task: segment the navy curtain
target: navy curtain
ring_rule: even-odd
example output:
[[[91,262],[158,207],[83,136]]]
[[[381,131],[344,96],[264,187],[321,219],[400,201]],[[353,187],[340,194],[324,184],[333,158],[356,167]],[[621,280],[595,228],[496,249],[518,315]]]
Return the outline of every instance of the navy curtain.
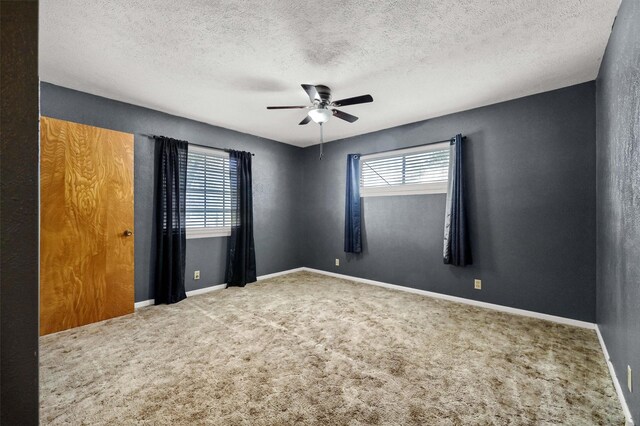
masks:
[[[252,173],[251,168],[252,154],[248,152],[232,151],[230,153],[230,166],[229,170],[231,193],[231,234],[228,238],[227,245],[226,281],[229,286],[244,286],[248,283],[256,282],[256,266],[253,227],[252,184]]]
[[[158,136],[159,148],[159,156],[158,160],[159,172],[156,213],[157,217],[156,237],[157,241],[155,287],[155,304],[165,303],[169,304],[178,302],[186,298],[185,289],[185,261],[186,239],[185,219],[186,201],[186,181],[188,146],[187,142]]]
[[[452,138],[450,149],[449,176],[449,186],[447,195],[444,234],[444,243],[443,260],[445,264],[450,264],[456,266],[472,265],[472,259],[469,238],[469,231],[466,219],[464,196],[463,155],[463,139],[461,133]]]
[[[360,183],[360,154],[348,154],[347,159],[346,199],[345,206],[345,222],[344,245],[344,251],[348,253],[361,253],[362,249],[361,234],[361,212]]]

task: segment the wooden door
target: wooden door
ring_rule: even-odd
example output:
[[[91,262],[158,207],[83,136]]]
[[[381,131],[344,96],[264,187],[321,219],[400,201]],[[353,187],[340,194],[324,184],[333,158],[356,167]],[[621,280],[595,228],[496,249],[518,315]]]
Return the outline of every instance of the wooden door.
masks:
[[[130,313],[134,311],[134,248],[133,135],[41,116],[41,186],[40,335],[46,334]]]

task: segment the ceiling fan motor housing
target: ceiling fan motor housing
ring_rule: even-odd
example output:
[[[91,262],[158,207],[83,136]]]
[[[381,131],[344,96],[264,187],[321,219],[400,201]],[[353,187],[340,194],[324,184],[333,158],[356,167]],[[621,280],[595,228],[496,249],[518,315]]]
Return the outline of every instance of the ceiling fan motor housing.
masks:
[[[331,90],[329,87],[322,85],[316,85],[315,87],[318,94],[320,98],[320,103],[324,105],[326,105],[330,104],[331,100]]]

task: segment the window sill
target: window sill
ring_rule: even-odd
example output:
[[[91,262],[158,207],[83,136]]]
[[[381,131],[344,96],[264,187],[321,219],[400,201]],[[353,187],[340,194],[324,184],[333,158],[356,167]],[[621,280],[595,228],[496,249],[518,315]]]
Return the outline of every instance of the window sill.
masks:
[[[203,238],[220,237],[226,237],[231,235],[231,228],[186,228],[186,238],[189,239]]]
[[[447,181],[442,183],[425,185],[400,185],[393,187],[386,187],[364,188],[361,187],[360,192],[361,197],[391,196],[406,195],[440,194],[446,194],[448,190],[448,185]]]

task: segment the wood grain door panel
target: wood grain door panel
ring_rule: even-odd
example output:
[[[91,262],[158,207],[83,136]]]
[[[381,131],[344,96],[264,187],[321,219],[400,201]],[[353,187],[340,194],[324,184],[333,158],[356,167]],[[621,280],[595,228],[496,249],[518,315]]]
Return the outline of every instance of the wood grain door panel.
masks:
[[[42,335],[130,313],[134,310],[134,236],[125,236],[125,230],[133,230],[134,211],[133,176],[133,135],[50,118],[41,117],[41,283],[40,322]]]

